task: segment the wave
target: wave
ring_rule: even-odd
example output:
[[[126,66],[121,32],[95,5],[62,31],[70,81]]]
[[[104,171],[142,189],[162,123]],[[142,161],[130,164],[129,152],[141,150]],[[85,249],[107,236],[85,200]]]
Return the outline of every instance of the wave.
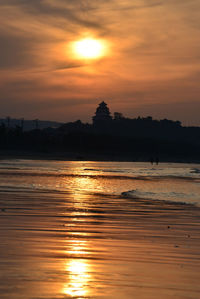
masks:
[[[9,185],[5,185],[1,186],[0,184],[0,193],[27,193],[31,194],[32,192],[45,193],[52,193],[67,194],[72,193],[68,190],[64,189],[58,189],[50,187],[45,186],[45,187],[40,186],[32,184],[31,185],[23,186],[10,185],[8,184]]]
[[[132,199],[144,199],[164,201],[176,203],[186,204],[190,204],[200,206],[198,194],[190,193],[170,192],[156,192],[146,191],[142,191],[138,189],[133,189],[135,190],[131,190],[123,192],[120,194],[124,197]]]
[[[194,169],[191,169],[190,173],[196,174],[200,174],[200,169],[196,168],[192,168]]]
[[[114,175],[104,174],[105,173],[100,174],[80,173],[76,173],[54,172],[50,172],[36,171],[36,172],[29,170],[22,171],[17,169],[11,169],[11,171],[0,171],[0,176],[18,176],[24,177],[22,176],[43,177],[58,177],[65,178],[63,177],[79,178],[108,179],[130,180],[136,180],[151,181],[173,179],[191,181],[199,182],[200,178],[196,177],[168,175],[159,175],[155,176],[147,175],[135,175],[137,176],[129,175],[117,175],[119,174]]]
[[[9,170],[7,171],[12,170],[21,170],[21,168],[17,167],[2,167],[1,165],[0,169],[3,170]]]
[[[130,176],[116,175],[98,174],[86,174],[62,173],[57,173],[48,172],[50,173],[44,172],[39,172],[23,171],[25,172],[19,171],[20,172],[16,171],[16,172],[13,171],[3,172],[4,171],[0,172],[0,176],[12,175],[13,176],[24,176],[43,177],[64,177],[85,178],[94,178],[121,179],[134,180],[132,179],[141,180],[145,180],[149,178],[145,177],[139,176],[137,177]]]
[[[106,173],[110,172],[111,173],[131,173],[131,171],[129,171],[126,169],[103,169],[89,168],[85,168],[84,171],[89,171]]]

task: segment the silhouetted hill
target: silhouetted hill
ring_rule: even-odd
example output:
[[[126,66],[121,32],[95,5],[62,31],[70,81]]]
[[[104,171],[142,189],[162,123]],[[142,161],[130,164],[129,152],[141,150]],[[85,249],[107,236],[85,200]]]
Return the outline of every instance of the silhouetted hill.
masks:
[[[6,126],[11,128],[15,128],[17,126],[23,127],[24,132],[25,131],[28,131],[33,130],[37,128],[42,129],[50,127],[55,128],[57,128],[61,126],[62,124],[61,122],[49,121],[45,121],[36,119],[34,120],[17,119],[6,117],[8,118],[4,118],[0,119],[0,124],[4,124]]]
[[[153,157],[158,158],[162,161],[200,161],[200,127],[183,127],[179,121],[163,120],[154,120],[150,117],[144,118],[131,119],[122,117],[117,119],[107,120],[94,125],[82,123],[80,120],[64,124],[57,128],[36,129],[29,131],[23,131],[22,127],[18,126],[15,128],[8,128],[3,123],[0,127],[0,150],[5,152],[8,151],[28,152],[34,155],[39,153],[45,157],[53,156],[72,159],[76,159],[125,160],[148,161]]]

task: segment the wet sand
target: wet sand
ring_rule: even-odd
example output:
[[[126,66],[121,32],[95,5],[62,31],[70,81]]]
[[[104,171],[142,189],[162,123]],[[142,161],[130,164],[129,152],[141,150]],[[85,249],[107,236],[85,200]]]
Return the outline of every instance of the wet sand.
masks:
[[[145,200],[132,200],[116,196],[109,196],[64,192],[44,192],[39,191],[31,192],[17,192],[13,189],[13,192],[0,192],[0,299],[6,299],[83,298],[193,298],[199,298],[200,290],[200,209],[193,206]]]

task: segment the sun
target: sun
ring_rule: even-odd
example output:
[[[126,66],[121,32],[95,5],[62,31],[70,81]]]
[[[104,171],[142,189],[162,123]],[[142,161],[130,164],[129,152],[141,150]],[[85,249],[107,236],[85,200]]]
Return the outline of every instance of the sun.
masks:
[[[105,46],[103,42],[99,40],[90,38],[86,38],[75,42],[74,43],[73,47],[74,49],[75,54],[78,58],[87,59],[97,59],[105,55]]]

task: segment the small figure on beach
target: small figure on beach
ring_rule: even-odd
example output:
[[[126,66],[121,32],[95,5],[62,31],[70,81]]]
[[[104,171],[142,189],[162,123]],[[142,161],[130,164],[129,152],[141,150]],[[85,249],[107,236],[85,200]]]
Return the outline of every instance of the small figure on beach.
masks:
[[[155,158],[153,157],[150,158],[150,162],[153,166],[154,162],[157,166],[159,163],[159,158],[157,155]]]
[[[151,164],[153,165],[154,162],[154,158],[152,156],[150,159]]]

